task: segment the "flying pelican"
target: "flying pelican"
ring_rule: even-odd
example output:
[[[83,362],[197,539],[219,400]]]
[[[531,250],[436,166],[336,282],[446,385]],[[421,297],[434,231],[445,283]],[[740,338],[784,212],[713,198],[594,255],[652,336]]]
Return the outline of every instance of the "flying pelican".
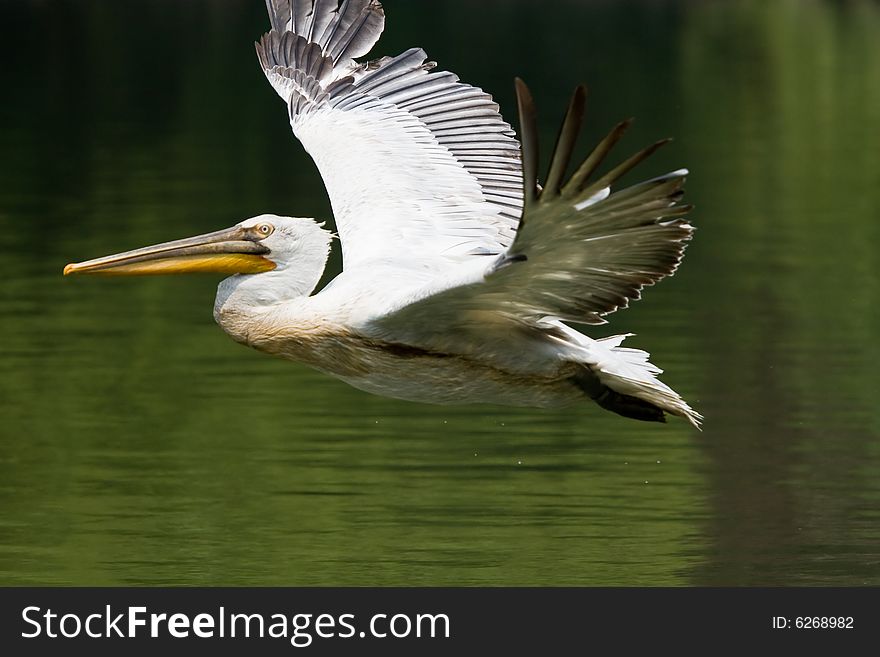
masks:
[[[646,352],[620,346],[628,334],[592,340],[564,323],[604,324],[604,316],[639,298],[641,289],[675,272],[693,230],[681,201],[684,169],[614,192],[611,185],[665,142],[655,143],[598,177],[596,170],[630,123],[616,125],[569,178],[565,177],[584,113],[585,90],[578,87],[571,101],[543,185],[538,184],[538,143],[534,104],[526,84],[516,80],[522,146],[488,94],[435,67],[421,48],[361,63],[382,33],[386,16],[378,0],[266,0],[271,28],[255,46],[266,78],[286,104],[292,130],[314,160],[325,182],[342,247],[344,270],[317,294],[313,294],[325,268],[333,235],[315,220],[263,214],[216,232],[68,265],[63,274],[135,275],[216,272],[231,275],[219,284],[214,319],[234,340],[270,354],[302,362],[368,392],[407,400],[435,403],[488,403],[553,408],[591,399],[601,407],[637,420],[665,421],[666,413],[682,417],[698,428],[702,417],[660,379]]]

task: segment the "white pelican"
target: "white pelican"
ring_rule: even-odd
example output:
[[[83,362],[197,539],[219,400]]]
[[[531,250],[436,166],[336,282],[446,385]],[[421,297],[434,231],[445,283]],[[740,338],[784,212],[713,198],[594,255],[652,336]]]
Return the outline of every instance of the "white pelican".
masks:
[[[256,45],[263,72],[287,106],[292,130],[314,160],[325,182],[342,246],[344,270],[319,293],[313,294],[327,262],[332,235],[316,220],[263,214],[217,232],[66,266],[64,274],[133,275],[215,271],[231,275],[219,284],[214,319],[233,339],[267,353],[302,362],[366,391],[412,401],[436,403],[490,403],[553,408],[591,399],[604,408],[638,420],[665,421],[665,413],[683,417],[698,428],[701,416],[659,378],[645,351],[621,347],[624,335],[591,340],[565,323],[603,324],[603,317],[639,297],[640,289],[674,273],[694,228],[683,218],[690,208],[680,202],[686,169],[612,192],[614,182],[665,142],[656,143],[598,177],[593,174],[629,124],[618,124],[568,180],[565,176],[583,116],[585,93],[580,87],[571,101],[543,187],[538,184],[535,110],[528,88],[517,79],[522,148],[489,95],[446,72],[438,72],[420,48],[360,64],[383,32],[385,16],[378,0],[266,0],[272,29]]]

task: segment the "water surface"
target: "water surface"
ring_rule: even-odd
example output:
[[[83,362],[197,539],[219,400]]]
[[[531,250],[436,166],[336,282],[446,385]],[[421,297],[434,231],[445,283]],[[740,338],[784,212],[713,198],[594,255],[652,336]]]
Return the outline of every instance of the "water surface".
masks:
[[[329,218],[322,180],[286,126],[285,110],[261,75],[250,44],[267,28],[261,1],[135,3],[21,2],[0,4],[4,99],[0,106],[0,526],[0,584],[529,585],[879,584],[880,575],[880,461],[878,260],[880,197],[880,6],[871,2],[423,2],[386,1],[388,29],[379,46],[383,54],[420,44],[444,66],[494,93],[513,120],[512,77],[521,74],[533,87],[548,142],[574,83],[590,84],[589,135],[592,140],[622,117],[639,117],[623,151],[671,134],[677,140],[641,168],[644,177],[687,165],[698,233],[681,270],[592,336],[629,331],[667,372],[664,378],[707,416],[702,435],[678,420],[661,427],[628,421],[588,405],[562,412],[485,407],[433,407],[370,396],[299,365],[276,361],[234,344],[211,321],[215,278],[62,279],[66,262],[228,226],[262,211]]]

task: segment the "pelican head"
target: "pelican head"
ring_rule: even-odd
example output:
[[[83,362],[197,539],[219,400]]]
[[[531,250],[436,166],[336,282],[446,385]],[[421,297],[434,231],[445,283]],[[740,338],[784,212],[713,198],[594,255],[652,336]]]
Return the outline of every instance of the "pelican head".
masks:
[[[255,274],[288,268],[305,258],[311,260],[316,250],[326,258],[330,234],[312,219],[287,217],[265,214],[245,220],[230,228],[197,236],[163,243],[86,261],[65,265],[64,276],[78,274],[113,276],[152,275],[209,272],[229,274]]]
[[[328,256],[331,234],[313,219],[287,217],[265,214],[242,221],[230,228],[189,238],[167,242],[82,262],[68,264],[64,269],[64,275],[134,276],[210,272],[231,275],[221,286],[221,290],[242,287],[264,291],[275,290],[287,297],[310,294],[319,281]],[[247,285],[246,279],[258,279],[258,285]],[[279,294],[270,294],[273,299]]]

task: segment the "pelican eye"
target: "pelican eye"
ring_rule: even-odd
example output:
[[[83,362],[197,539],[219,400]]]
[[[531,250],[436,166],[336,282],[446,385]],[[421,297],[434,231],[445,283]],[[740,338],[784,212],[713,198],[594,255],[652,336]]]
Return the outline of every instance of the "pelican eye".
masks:
[[[269,237],[274,231],[274,227],[270,224],[266,223],[262,223],[255,226],[255,229],[261,238]]]

